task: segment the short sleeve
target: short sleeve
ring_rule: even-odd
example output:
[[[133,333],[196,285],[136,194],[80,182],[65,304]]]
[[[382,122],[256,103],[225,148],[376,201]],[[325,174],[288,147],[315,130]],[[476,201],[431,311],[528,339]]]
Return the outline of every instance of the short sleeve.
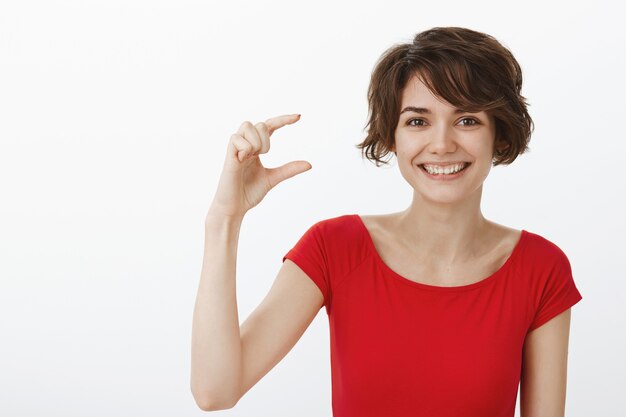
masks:
[[[582,296],[578,290],[573,279],[571,265],[568,258],[562,250],[557,247],[556,256],[556,261],[547,277],[541,296],[539,304],[533,320],[531,323],[528,331],[534,330],[568,309],[577,303],[582,300]]]
[[[300,267],[317,286],[321,291],[324,297],[324,304],[328,312],[330,305],[330,300],[329,269],[327,260],[325,243],[322,234],[322,230],[320,223],[316,223],[307,230],[296,243],[294,247],[283,256],[282,263],[288,258]]]

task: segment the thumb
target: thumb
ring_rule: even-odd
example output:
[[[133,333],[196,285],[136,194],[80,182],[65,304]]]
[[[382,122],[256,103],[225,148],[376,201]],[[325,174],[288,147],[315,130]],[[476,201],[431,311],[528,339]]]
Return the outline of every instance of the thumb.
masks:
[[[270,183],[272,187],[287,179],[304,172],[312,168],[311,164],[306,161],[293,161],[278,167],[272,168],[268,168],[268,176]]]

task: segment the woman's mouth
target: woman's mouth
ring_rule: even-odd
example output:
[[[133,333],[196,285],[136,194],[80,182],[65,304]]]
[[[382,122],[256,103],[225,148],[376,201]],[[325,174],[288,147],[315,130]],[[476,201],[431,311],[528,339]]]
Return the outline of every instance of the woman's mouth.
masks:
[[[430,165],[429,164],[428,169],[422,164],[419,165],[420,170],[425,173],[428,178],[435,180],[444,181],[453,180],[462,177],[469,166],[472,164],[468,162],[464,162],[460,170],[456,171],[457,166],[453,165],[443,168]]]

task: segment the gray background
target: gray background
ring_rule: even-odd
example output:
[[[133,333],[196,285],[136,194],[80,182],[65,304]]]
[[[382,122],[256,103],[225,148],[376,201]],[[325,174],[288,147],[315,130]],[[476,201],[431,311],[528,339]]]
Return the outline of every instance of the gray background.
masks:
[[[482,208],[487,219],[540,234],[559,245],[569,257],[583,301],[573,307],[569,357],[567,416],[618,416],[623,409],[626,339],[624,240],[626,232],[622,157],[626,154],[624,24],[610,2],[382,2],[273,2],[101,1],[0,1],[0,414],[14,416],[145,416],[200,415],[189,388],[192,314],[203,254],[203,220],[218,180],[229,137],[245,119],[255,123],[280,114],[302,113],[302,120],[273,134],[271,151],[260,158],[269,167],[300,159],[311,162],[313,169],[280,184],[245,218],[240,235],[237,272],[239,319],[243,321],[267,293],[287,251],[314,221],[349,213],[372,214],[403,210],[410,202],[412,190],[399,173],[395,160],[390,168],[378,168],[363,159],[355,146],[363,137],[367,114],[366,91],[375,60],[393,43],[409,41],[415,33],[436,26],[464,26],[491,34],[512,50],[524,70],[524,89],[536,127],[529,151],[511,166],[493,168],[484,186]],[[228,416],[331,416],[328,319],[323,308],[294,349],[232,409],[213,413]]]

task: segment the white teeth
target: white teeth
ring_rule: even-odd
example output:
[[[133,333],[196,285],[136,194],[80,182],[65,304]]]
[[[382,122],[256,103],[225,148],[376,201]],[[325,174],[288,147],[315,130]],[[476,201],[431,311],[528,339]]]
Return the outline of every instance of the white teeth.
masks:
[[[443,168],[437,166],[427,165],[423,165],[424,168],[431,174],[450,174],[455,173],[459,171],[464,168],[467,164],[468,163],[460,163],[455,165],[449,166],[447,166]]]

